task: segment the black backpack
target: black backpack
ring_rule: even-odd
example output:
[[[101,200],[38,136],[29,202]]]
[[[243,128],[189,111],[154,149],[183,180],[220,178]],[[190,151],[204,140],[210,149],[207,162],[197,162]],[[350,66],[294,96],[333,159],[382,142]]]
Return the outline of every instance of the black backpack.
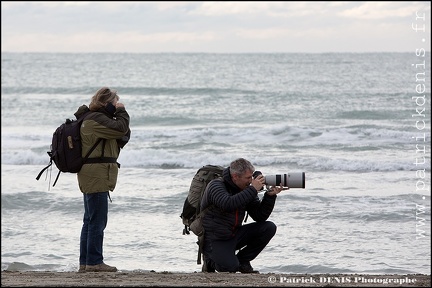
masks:
[[[108,157],[92,158],[88,158],[89,156],[100,142],[103,141],[103,146],[105,143],[105,139],[98,139],[83,159],[82,154],[82,146],[80,132],[80,128],[86,116],[91,112],[87,111],[76,120],[68,119],[56,129],[53,134],[52,141],[50,148],[47,152],[50,158],[49,164],[44,168],[40,172],[35,180],[39,180],[43,172],[51,166],[53,162],[59,170],[59,171],[53,185],[54,188],[61,172],[78,173],[85,163],[116,163],[116,158]]]
[[[209,182],[215,179],[222,178],[222,174],[224,167],[215,165],[206,165],[197,170],[197,171],[191,182],[189,191],[184,203],[182,212],[180,216],[184,226],[183,231],[183,235],[189,235],[191,231],[198,236],[198,240],[197,244],[199,245],[197,264],[201,264],[201,257],[203,234],[204,232],[202,226],[202,217],[207,209],[200,211],[200,208],[202,197]]]

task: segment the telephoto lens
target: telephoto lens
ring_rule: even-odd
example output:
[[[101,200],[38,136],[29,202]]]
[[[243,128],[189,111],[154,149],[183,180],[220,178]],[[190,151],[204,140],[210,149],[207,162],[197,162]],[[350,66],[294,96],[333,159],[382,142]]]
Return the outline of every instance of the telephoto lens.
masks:
[[[291,172],[293,173],[279,174],[269,175],[265,176],[265,184],[271,186],[279,186],[281,183],[283,187],[294,188],[305,188],[305,172]],[[253,178],[255,178],[260,175],[262,175],[262,172],[257,170],[253,174]]]
[[[267,186],[268,185],[273,186],[277,186],[281,184],[282,182],[282,186],[290,188],[305,188],[305,172],[292,172],[294,173],[281,174],[269,175],[265,176]]]

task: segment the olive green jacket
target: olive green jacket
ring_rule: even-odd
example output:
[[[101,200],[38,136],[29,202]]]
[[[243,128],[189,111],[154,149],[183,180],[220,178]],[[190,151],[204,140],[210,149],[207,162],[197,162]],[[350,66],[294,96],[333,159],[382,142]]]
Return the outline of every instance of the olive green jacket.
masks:
[[[80,131],[82,146],[82,156],[84,157],[99,138],[106,139],[105,141],[101,141],[90,155],[89,158],[96,158],[102,156],[102,150],[103,142],[105,142],[105,146],[103,150],[103,157],[109,157],[118,158],[121,148],[125,145],[124,135],[130,136],[129,119],[129,115],[124,107],[116,108],[115,116],[110,115],[103,107],[97,111],[89,113],[85,118],[82,124]],[[113,191],[116,185],[119,167],[117,163],[89,163],[84,165],[77,174],[79,187],[82,193],[91,193]],[[90,110],[86,105],[82,105],[74,115],[77,117]]]

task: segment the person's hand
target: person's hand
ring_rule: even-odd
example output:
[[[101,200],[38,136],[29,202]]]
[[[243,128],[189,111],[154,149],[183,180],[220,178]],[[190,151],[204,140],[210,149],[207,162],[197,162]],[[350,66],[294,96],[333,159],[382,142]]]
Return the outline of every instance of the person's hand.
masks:
[[[270,197],[271,196],[279,194],[282,190],[286,190],[290,189],[288,187],[284,188],[282,185],[282,183],[280,183],[280,186],[273,186],[269,187],[269,191],[268,189],[267,193]]]
[[[253,179],[251,183],[254,188],[258,191],[262,190],[265,182],[265,177],[263,175],[259,175],[259,176],[254,179]]]

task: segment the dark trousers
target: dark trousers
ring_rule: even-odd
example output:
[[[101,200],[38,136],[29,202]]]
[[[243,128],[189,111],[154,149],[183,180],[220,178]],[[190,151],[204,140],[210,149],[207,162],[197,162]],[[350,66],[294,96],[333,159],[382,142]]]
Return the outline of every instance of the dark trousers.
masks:
[[[276,233],[276,225],[270,221],[263,222],[255,222],[241,226],[234,238],[227,240],[211,240],[211,237],[205,237],[203,252],[206,263],[219,272],[237,272],[240,264],[249,262],[256,258],[259,254],[266,246]],[[239,250],[237,254],[234,253]]]
[[[97,192],[99,193],[83,194],[84,204],[84,208],[83,225],[81,230],[80,243],[80,254],[79,261],[80,265],[95,265],[103,263],[103,246],[104,230],[107,226],[108,214],[108,192]]]

